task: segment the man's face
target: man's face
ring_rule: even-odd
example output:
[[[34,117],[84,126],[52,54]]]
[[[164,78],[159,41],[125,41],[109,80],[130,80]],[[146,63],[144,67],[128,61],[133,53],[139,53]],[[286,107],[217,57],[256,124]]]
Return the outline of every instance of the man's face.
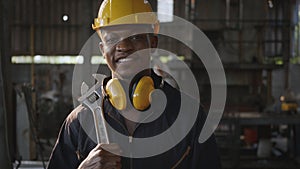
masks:
[[[121,26],[114,26],[103,28],[101,30],[101,38],[102,42],[100,46],[102,52],[112,73],[112,76],[117,78],[124,79],[130,78],[138,73],[142,70],[150,68],[150,55],[151,51],[150,48],[157,48],[157,37],[147,33],[152,31],[151,30],[150,26],[142,25],[123,25]]]

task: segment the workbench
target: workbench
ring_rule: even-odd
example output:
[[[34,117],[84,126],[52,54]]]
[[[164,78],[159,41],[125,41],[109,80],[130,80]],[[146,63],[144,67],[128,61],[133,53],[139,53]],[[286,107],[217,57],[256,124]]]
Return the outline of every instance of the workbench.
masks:
[[[241,139],[240,139],[242,132],[242,128],[246,126],[272,126],[287,125],[289,130],[292,132],[295,128],[292,126],[300,125],[300,114],[279,114],[271,113],[245,112],[238,112],[236,113],[225,113],[222,118],[219,126],[227,126],[229,133],[222,134],[221,141],[227,140],[223,146],[229,149],[229,154],[226,156],[229,167],[223,167],[226,168],[246,168],[251,168],[249,162],[250,160],[254,165],[253,161],[257,161],[255,164],[261,163],[257,168],[269,168],[271,166],[266,164],[270,163],[272,167],[274,165],[273,161],[279,162],[278,159],[275,160],[271,158],[265,159],[260,158],[256,157],[243,157],[241,153]],[[293,148],[296,146],[295,138],[294,140],[295,134],[290,136],[294,138],[288,138],[291,145],[289,147],[290,160],[293,158],[295,153]],[[290,169],[292,168],[299,169],[300,165],[296,164],[291,166],[286,164],[282,165],[277,164],[276,166],[281,169],[283,168]],[[218,140],[218,129],[216,132],[217,142],[220,138]],[[282,163],[287,163],[287,159]],[[246,161],[249,165],[245,165]],[[260,161],[265,160],[265,163]],[[220,143],[221,146],[224,143]],[[292,162],[288,162],[289,164]]]

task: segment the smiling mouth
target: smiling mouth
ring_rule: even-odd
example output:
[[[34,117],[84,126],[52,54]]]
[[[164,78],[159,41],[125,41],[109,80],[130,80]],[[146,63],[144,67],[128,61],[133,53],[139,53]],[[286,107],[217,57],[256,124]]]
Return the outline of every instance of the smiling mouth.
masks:
[[[117,63],[121,63],[130,62],[134,60],[133,58],[121,58],[117,60]]]

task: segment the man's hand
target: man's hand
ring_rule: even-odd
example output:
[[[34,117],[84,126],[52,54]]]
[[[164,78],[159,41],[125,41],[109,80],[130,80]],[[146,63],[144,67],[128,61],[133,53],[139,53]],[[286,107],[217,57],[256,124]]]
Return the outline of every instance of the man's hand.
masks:
[[[119,152],[121,151],[118,145],[116,144],[98,144],[89,154],[86,159],[82,162],[78,168],[79,169],[121,169],[121,157],[112,153],[111,152]],[[106,150],[110,150],[110,152],[109,151]]]

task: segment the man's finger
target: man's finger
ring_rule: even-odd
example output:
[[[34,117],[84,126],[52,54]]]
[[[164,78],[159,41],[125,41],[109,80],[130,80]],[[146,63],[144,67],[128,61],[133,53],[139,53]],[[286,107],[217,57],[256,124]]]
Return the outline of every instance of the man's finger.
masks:
[[[121,162],[121,158],[118,156],[104,156],[106,157],[102,157],[100,160],[101,163],[116,162]]]

